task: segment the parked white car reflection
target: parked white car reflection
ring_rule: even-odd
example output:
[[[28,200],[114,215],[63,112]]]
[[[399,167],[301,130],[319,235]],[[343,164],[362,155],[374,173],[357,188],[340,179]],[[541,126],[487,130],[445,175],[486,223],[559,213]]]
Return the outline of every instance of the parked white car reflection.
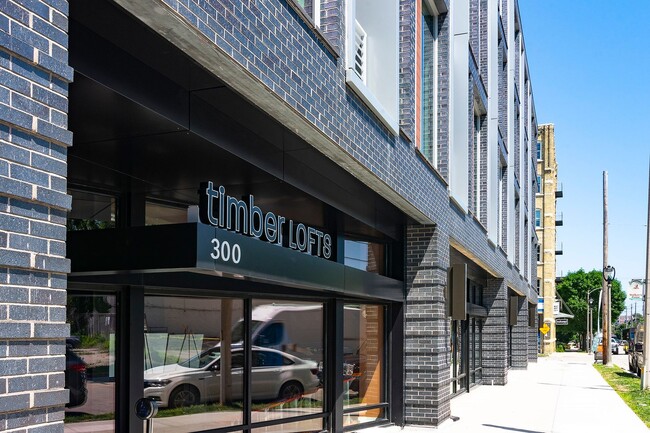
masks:
[[[210,402],[218,400],[220,388],[220,347],[217,346],[178,364],[166,365],[144,370],[144,396],[156,399],[161,407],[179,407]],[[302,359],[273,349],[252,347],[252,400],[287,400],[315,392],[319,384],[317,362]],[[232,388],[232,399],[236,401],[243,399],[243,351],[241,347],[234,346],[232,350],[231,364]]]

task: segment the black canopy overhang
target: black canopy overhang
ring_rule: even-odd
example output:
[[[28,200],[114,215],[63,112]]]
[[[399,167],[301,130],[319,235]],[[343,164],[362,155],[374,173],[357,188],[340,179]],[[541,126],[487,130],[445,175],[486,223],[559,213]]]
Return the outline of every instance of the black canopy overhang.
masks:
[[[265,242],[261,240],[200,223],[188,223],[169,225],[68,232],[68,253],[72,268],[71,279],[75,281],[116,282],[124,283],[150,281],[161,281],[154,276],[163,276],[167,283],[183,283],[183,287],[210,278],[224,277],[234,279],[282,285],[314,291],[400,302],[404,300],[403,282],[353,268],[291,249]],[[218,239],[220,244],[228,243],[230,254],[229,261],[212,258],[214,244],[211,239]],[[233,248],[235,244],[239,246],[238,263],[234,263]],[[191,278],[178,278],[179,273],[189,274]]]

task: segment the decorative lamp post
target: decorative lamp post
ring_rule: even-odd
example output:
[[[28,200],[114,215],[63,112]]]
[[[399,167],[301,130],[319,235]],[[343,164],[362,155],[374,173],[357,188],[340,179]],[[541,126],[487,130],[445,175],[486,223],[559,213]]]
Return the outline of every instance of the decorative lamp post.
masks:
[[[586,335],[587,353],[591,353],[592,351],[591,347],[593,342],[593,316],[592,307],[594,300],[590,295],[594,292],[602,289],[599,287],[597,288],[592,288],[587,291],[587,326]]]
[[[591,353],[591,349],[593,337],[593,333],[592,329],[593,329],[592,309],[593,299],[589,297],[588,304],[588,315],[587,336],[587,345],[588,343],[587,353]]]
[[[611,284],[615,277],[615,268],[608,264],[603,270],[603,277],[606,283],[606,292],[604,298],[603,313],[603,365],[607,365],[611,364],[611,354],[610,341],[611,336],[610,329],[611,323],[610,314]]]

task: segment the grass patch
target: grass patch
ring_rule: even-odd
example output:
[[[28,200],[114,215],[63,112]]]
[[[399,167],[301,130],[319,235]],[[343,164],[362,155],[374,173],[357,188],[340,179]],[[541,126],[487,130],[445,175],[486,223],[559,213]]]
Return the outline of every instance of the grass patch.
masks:
[[[606,381],[618,394],[625,402],[639,417],[649,428],[650,426],[650,390],[640,390],[640,378],[633,374],[624,370],[617,366],[608,367],[601,364],[595,364],[594,366]]]

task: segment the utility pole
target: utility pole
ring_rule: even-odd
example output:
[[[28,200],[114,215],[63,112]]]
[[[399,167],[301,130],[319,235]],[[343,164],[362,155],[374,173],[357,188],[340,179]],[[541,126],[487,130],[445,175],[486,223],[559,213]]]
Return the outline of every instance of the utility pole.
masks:
[[[650,347],[650,335],[648,331],[650,331],[650,306],[650,251],[650,162],[648,174],[649,178],[648,185],[648,204],[647,227],[646,262],[644,293],[644,330],[643,351],[644,365],[641,377],[641,390],[650,388],[650,370],[647,363],[650,361],[650,356],[647,355]]]
[[[602,358],[603,365],[611,365],[610,334],[609,302],[610,296],[608,288],[609,284],[605,279],[603,273],[603,296],[602,321],[603,333],[602,340],[603,360]],[[608,201],[607,197],[608,183],[608,178],[607,171],[603,171],[603,176],[603,271],[608,265]]]

